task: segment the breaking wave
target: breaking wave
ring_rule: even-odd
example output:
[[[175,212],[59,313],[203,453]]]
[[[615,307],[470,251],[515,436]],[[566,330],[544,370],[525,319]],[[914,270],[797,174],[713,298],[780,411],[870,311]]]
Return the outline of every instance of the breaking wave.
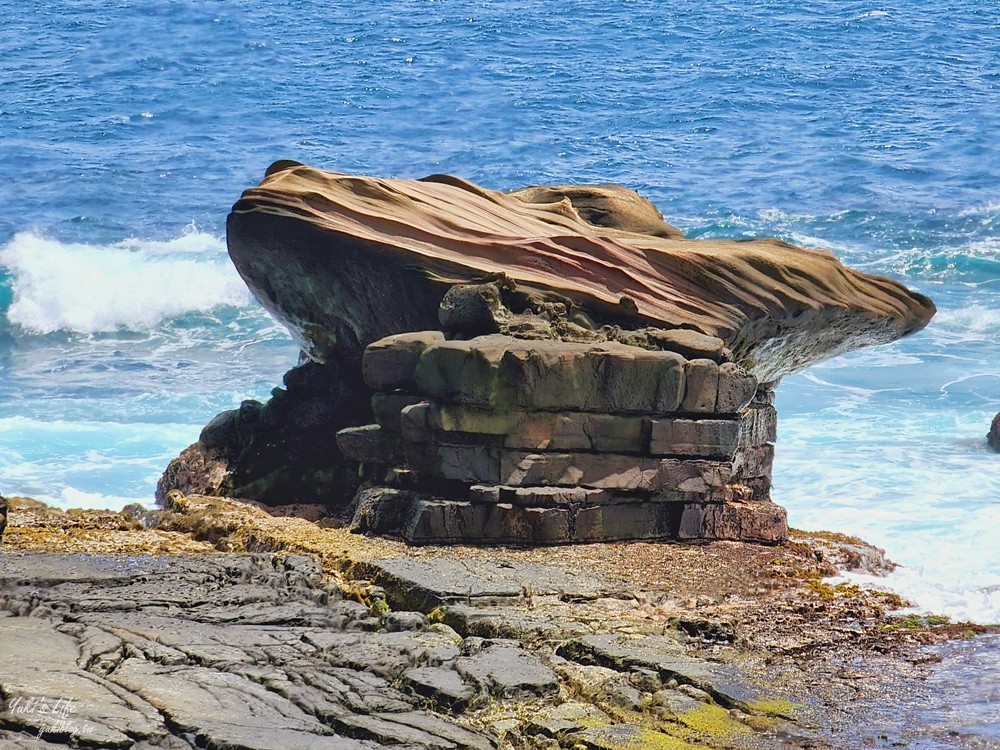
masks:
[[[143,331],[158,327],[166,321],[190,313],[207,313],[219,307],[245,307],[253,304],[252,296],[228,259],[222,239],[190,227],[179,237],[166,241],[130,239],[106,245],[64,243],[33,232],[18,232],[0,251],[0,312],[5,312],[10,324],[31,335],[65,331],[85,334],[120,330]]]

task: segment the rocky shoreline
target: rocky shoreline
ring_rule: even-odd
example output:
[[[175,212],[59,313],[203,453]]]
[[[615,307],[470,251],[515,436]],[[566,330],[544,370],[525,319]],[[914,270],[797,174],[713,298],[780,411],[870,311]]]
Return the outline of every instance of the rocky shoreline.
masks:
[[[895,595],[823,580],[849,567],[885,572],[890,565],[878,550],[846,536],[794,532],[780,547],[728,542],[689,545],[649,542],[543,548],[423,547],[354,535],[318,507],[267,509],[225,499],[172,493],[162,511],[58,511],[29,500],[13,498],[0,552],[0,654],[0,747],[234,748],[361,747],[438,748],[853,748],[934,739],[936,728],[907,726],[902,706],[919,697],[932,702],[924,681],[938,660],[933,645],[984,633],[985,627],[893,614],[902,604]],[[942,746],[962,747],[962,738],[941,736]]]

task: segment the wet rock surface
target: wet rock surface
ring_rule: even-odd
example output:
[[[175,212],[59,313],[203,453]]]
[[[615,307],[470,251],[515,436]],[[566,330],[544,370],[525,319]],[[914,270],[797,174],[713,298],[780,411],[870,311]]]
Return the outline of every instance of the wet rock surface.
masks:
[[[1000,452],[1000,413],[998,413],[991,423],[991,427],[987,437],[987,442],[995,451]]]

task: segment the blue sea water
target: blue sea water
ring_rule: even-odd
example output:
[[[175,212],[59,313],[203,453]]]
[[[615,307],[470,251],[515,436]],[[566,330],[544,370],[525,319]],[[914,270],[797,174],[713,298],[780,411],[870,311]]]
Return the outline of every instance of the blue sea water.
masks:
[[[137,500],[149,503],[158,474],[214,414],[249,397],[264,398],[296,359],[296,346],[253,300],[225,255],[224,222],[231,203],[279,157],[343,171],[406,177],[446,171],[498,189],[559,182],[619,182],[640,190],[691,237],[778,237],[829,250],[854,267],[896,278],[935,299],[940,311],[927,330],[901,342],[840,357],[782,382],[774,499],[787,507],[793,526],[851,532],[883,546],[903,568],[886,582],[924,609],[982,622],[1000,622],[1000,456],[986,451],[984,437],[1000,398],[1000,6],[979,0],[706,2],[639,0],[555,4],[522,0],[390,0],[380,3],[178,0],[27,0],[4,8],[0,26],[0,492],[45,497],[59,504],[116,507]]]

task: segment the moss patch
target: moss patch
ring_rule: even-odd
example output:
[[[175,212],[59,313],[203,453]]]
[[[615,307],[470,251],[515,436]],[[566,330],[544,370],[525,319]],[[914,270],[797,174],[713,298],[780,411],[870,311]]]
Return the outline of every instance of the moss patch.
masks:
[[[756,714],[778,718],[787,719],[792,719],[797,712],[803,708],[802,704],[799,704],[786,699],[774,697],[754,700],[748,703],[748,707],[750,711]]]
[[[729,738],[739,734],[745,734],[751,731],[749,727],[733,718],[728,710],[718,705],[705,704],[695,709],[678,714],[677,720],[694,731],[714,739]]]
[[[696,750],[702,746],[694,745],[676,737],[658,731],[642,728],[626,726],[618,726],[587,730],[573,738],[579,739],[582,746],[596,750]]]

